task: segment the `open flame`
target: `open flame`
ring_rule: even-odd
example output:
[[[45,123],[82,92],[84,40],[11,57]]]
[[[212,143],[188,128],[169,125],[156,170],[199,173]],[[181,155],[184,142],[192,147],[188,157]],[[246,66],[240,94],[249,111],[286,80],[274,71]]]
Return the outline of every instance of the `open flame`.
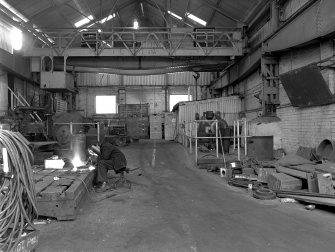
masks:
[[[72,161],[72,163],[74,167],[73,169],[75,170],[79,167],[85,165],[85,161],[84,163],[80,158],[79,155],[75,155],[75,156]]]

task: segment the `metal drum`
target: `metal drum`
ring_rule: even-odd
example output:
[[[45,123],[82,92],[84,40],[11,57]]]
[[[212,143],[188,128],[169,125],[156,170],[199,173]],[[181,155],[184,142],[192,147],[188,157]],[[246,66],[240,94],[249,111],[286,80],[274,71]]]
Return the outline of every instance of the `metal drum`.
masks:
[[[78,133],[80,134],[76,134],[72,135],[71,140],[71,149],[73,153],[74,156],[78,155],[81,161],[87,160],[86,159],[86,135],[82,133]]]

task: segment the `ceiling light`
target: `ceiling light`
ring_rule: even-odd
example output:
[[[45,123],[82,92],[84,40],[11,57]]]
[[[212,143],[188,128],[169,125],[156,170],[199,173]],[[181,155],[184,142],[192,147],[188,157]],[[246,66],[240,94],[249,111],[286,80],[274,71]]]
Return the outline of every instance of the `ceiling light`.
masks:
[[[100,29],[98,29],[98,32],[101,33],[103,31]]]
[[[11,33],[11,38],[12,46],[14,50],[20,50],[22,47],[22,31],[19,29],[15,27],[13,27]]]
[[[197,17],[190,13],[186,12],[186,16],[196,22],[204,26],[206,26],[207,22]]]
[[[170,11],[168,11],[169,14],[176,18],[180,20],[183,20],[181,19],[183,18],[178,15]]]
[[[112,14],[104,18],[99,21],[101,24],[105,23],[105,22],[110,20],[111,19],[115,17],[115,13]]]
[[[92,19],[93,21],[93,17],[94,16],[90,15],[89,16],[82,19],[74,24],[76,28],[83,26],[83,25],[89,23]]]
[[[138,21],[135,20],[133,24],[134,29],[138,29],[139,28],[139,24]]]
[[[29,20],[17,10],[12,6],[9,4],[4,0],[0,0],[0,4],[2,5],[18,17],[25,22],[28,22]]]

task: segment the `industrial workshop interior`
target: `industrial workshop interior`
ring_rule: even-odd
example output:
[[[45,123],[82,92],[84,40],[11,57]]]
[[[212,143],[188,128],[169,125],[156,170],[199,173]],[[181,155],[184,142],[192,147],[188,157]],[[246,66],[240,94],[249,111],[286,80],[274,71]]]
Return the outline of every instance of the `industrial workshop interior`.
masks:
[[[0,0],[0,252],[97,251],[164,252],[334,251],[335,217],[335,0]]]

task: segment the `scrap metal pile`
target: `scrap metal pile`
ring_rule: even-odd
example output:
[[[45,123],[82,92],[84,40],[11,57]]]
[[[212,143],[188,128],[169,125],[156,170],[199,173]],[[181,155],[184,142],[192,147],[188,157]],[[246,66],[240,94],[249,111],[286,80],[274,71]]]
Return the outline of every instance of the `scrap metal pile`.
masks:
[[[250,159],[240,162],[233,162],[227,163],[226,168],[221,168],[220,175],[227,178],[229,184],[236,186],[248,188],[252,193],[253,197],[260,199],[274,199],[277,197],[282,198],[282,202],[293,202],[297,201],[317,205],[335,206],[335,185],[334,181],[335,175],[335,142],[326,139],[316,148],[299,147],[296,153],[287,155],[277,160],[271,161],[258,161],[254,159]]]

